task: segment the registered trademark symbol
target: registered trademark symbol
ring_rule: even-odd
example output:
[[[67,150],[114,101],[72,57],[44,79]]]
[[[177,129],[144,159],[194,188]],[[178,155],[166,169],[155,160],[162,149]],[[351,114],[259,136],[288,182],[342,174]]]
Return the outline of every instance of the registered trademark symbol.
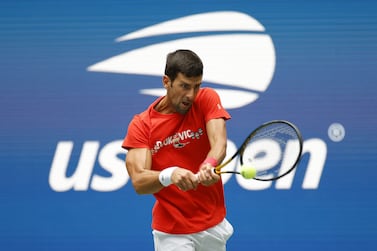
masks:
[[[330,125],[328,129],[328,135],[330,139],[331,140],[335,142],[339,142],[343,140],[345,136],[345,129],[343,125],[339,123],[334,123]]]

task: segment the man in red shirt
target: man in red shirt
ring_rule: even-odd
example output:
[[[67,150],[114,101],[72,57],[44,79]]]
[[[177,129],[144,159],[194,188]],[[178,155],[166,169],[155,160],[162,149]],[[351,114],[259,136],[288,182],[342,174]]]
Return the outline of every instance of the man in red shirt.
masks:
[[[167,55],[165,74],[162,79],[163,85],[166,90],[166,95],[157,99],[143,112],[135,116],[129,126],[122,147],[128,150],[126,158],[126,166],[134,188],[138,194],[153,194],[156,199],[152,214],[153,218],[152,222],[155,250],[167,251],[172,250],[226,250],[226,242],[233,232],[232,226],[225,218],[226,212],[223,187],[220,176],[213,171],[215,166],[221,163],[225,157],[227,138],[225,121],[230,119],[230,114],[222,107],[219,95],[211,88],[201,88],[203,71],[203,65],[201,59],[193,52],[189,50],[178,50]]]

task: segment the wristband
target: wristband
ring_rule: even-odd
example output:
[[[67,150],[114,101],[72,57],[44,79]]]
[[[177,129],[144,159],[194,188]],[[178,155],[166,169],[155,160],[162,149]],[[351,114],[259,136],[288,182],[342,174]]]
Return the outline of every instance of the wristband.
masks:
[[[216,165],[218,164],[216,159],[211,157],[207,157],[204,161],[203,164],[209,164],[214,167],[218,166]]]
[[[177,168],[175,165],[174,167],[170,167],[163,170],[159,173],[159,180],[161,184],[165,187],[166,187],[172,184],[171,179],[171,178],[173,171]]]

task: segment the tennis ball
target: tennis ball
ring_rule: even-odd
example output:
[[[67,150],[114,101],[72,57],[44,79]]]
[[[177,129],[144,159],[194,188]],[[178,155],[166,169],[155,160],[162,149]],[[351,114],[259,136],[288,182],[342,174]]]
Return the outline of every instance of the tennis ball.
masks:
[[[242,165],[240,171],[241,171],[240,174],[246,179],[251,179],[255,177],[256,176],[256,172],[257,172],[255,168],[251,166]]]

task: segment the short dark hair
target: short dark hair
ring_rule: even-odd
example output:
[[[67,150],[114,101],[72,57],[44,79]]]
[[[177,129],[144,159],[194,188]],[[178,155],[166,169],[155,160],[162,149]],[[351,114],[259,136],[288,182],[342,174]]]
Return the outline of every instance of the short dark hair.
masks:
[[[197,54],[190,50],[185,50],[181,49],[170,53],[167,56],[165,71],[165,75],[169,77],[171,81],[174,81],[178,74],[181,73],[187,77],[195,77],[203,75],[203,64],[201,60]]]

